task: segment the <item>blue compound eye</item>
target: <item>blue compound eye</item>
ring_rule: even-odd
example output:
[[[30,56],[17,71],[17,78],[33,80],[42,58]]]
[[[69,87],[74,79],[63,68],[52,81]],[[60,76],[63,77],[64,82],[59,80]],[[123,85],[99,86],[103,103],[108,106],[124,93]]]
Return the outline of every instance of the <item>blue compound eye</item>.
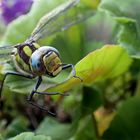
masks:
[[[34,74],[39,75],[44,74],[44,70],[45,71],[43,66],[41,62],[41,57],[38,53],[38,51],[37,51],[33,53],[30,59],[30,66],[31,70]]]
[[[34,66],[33,64],[34,69],[39,70],[40,70],[41,65],[40,62],[36,62]]]
[[[39,69],[41,65],[39,61],[36,66],[38,69]]]
[[[32,58],[31,61],[31,66],[33,70],[38,71],[40,67],[41,66],[39,61],[35,59]]]

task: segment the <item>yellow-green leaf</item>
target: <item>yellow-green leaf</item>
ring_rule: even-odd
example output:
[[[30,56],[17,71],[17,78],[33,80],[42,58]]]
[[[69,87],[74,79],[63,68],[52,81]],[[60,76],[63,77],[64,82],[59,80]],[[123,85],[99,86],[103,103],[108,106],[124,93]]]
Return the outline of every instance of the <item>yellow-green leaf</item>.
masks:
[[[72,77],[60,84],[52,87],[48,89],[45,90],[50,91],[64,92],[82,83],[83,84],[89,85],[94,83],[95,82],[107,79],[108,78],[112,78],[121,74],[125,72],[129,67],[132,61],[125,49],[120,46],[114,45],[106,45],[102,48],[97,50],[90,53],[86,56],[80,61],[75,65],[76,73],[76,75],[83,79],[83,82],[82,82],[77,78]]]

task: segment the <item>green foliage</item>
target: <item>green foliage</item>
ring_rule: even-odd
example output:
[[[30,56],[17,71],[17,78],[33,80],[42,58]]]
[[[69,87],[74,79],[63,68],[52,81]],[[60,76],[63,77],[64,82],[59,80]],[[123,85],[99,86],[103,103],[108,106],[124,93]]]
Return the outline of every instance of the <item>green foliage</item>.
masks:
[[[42,0],[42,2],[36,1],[33,5],[30,12],[26,15],[24,15],[20,17],[16,20],[11,23],[7,28],[7,30],[5,34],[3,40],[2,38],[2,43],[9,44],[13,45],[18,43],[20,42],[24,42],[27,38],[27,36],[28,38],[35,27],[38,21],[45,13],[50,11],[52,7],[53,8],[57,6],[55,5],[58,5],[58,1],[54,2],[50,0],[51,1],[48,1]],[[50,5],[48,6],[46,8],[46,5]],[[20,28],[23,27],[25,28]],[[17,38],[18,36],[18,40]],[[31,24],[28,24],[29,23]]]
[[[140,105],[140,98],[138,97],[134,97],[129,99],[123,103],[121,108],[118,111],[114,119],[111,123],[110,127],[108,128],[104,134],[103,138],[105,139],[118,140],[118,139],[123,140],[130,140],[134,139],[135,140],[140,139],[140,135],[139,131],[140,127],[138,124],[140,124],[139,117],[140,117],[140,113],[139,109]]]
[[[93,113],[103,102],[103,101],[100,90],[99,90],[95,88],[87,87],[83,87],[83,96],[82,105],[83,109],[82,110],[82,114],[86,114],[85,115]]]
[[[91,115],[88,115],[84,118],[80,119],[77,131],[74,137],[75,140],[86,140],[84,139],[89,140],[93,139],[96,140],[97,138],[95,133],[96,131],[94,129],[94,121]]]
[[[122,73],[127,70],[130,65],[132,61],[131,59],[122,47],[113,45],[106,45],[101,49],[94,51],[90,53],[75,65],[76,73],[76,75],[83,79],[83,82],[81,83],[88,85],[93,83],[94,82],[107,79],[108,78],[112,78]],[[55,91],[64,92],[78,85],[82,81],[77,78],[70,76],[72,78],[68,78],[68,80],[63,83],[60,84],[55,86],[56,87],[52,87],[46,91]],[[121,66],[121,70],[120,68]]]
[[[10,138],[8,137],[12,137],[20,133],[29,130],[27,128],[28,124],[28,120],[27,119],[22,117],[17,117],[19,118],[15,118],[12,122],[12,123],[7,126],[7,130],[5,134],[4,133],[5,137]]]
[[[0,140],[3,140],[3,138],[0,134]]]
[[[48,136],[40,135],[35,135],[34,133],[30,132],[25,132],[23,133],[22,133],[13,138],[7,139],[10,140],[40,140],[38,139],[45,140],[50,140],[52,139]]]
[[[37,134],[43,134],[47,136],[51,136],[52,139],[60,140],[61,139],[65,140],[66,139],[71,136],[70,126],[69,124],[65,124],[59,123],[54,119],[50,118],[45,118],[40,125],[36,131]],[[63,132],[65,133],[62,133]]]
[[[73,15],[79,12],[83,15],[88,11],[93,13],[93,16],[86,21],[72,27],[66,31],[64,31],[38,41],[39,45],[48,45],[57,48],[60,52],[63,63],[75,64],[76,75],[82,79],[82,81],[78,78],[73,77],[73,71],[68,70],[64,71],[58,76],[54,78],[49,78],[43,77],[43,82],[38,90],[45,92],[54,92],[69,93],[70,95],[66,97],[60,96],[48,96],[36,95],[34,101],[46,107],[52,111],[56,112],[56,117],[48,116],[46,112],[35,108],[26,103],[26,99],[36,83],[36,78],[32,80],[16,76],[8,76],[5,81],[0,102],[0,140],[6,139],[11,140],[41,139],[42,140],[98,140],[102,139],[107,140],[136,140],[140,139],[139,129],[140,125],[139,119],[140,97],[139,99],[140,83],[139,77],[140,75],[140,63],[138,58],[140,58],[140,29],[140,11],[140,1],[126,0],[128,1],[114,0],[81,0],[78,6],[71,11],[70,15]],[[4,28],[5,34],[0,34],[1,45],[12,45],[24,42],[30,35],[40,18],[58,5],[64,2],[64,0],[40,0],[42,1],[35,0],[29,13],[21,16]],[[9,71],[16,71],[12,63],[6,64],[0,64],[0,81],[2,81],[5,73]],[[7,50],[2,50],[0,55],[6,51]]]
[[[101,2],[100,7],[101,10],[104,10],[110,13],[115,19],[118,23],[120,29],[118,31],[118,36],[117,42],[122,46],[126,48],[129,52],[129,53],[135,57],[139,57],[139,48],[140,40],[139,42],[140,32],[140,21],[139,17],[140,13],[138,9],[139,9],[140,0],[136,0],[135,2],[132,0],[128,0],[127,2],[119,0],[115,1],[116,0],[105,0]]]
[[[52,87],[46,91],[51,91],[51,92],[55,91],[60,92],[64,92],[68,90],[81,83],[88,85],[93,83],[94,82],[104,80],[108,78],[112,78],[122,73],[127,70],[130,65],[132,61],[131,59],[123,48],[119,46],[111,45],[107,45],[102,48],[102,49],[92,52],[86,56],[80,61],[75,65],[76,73],[76,75],[83,79],[83,82],[81,82],[81,80],[77,78],[71,77],[73,76],[71,72],[71,74],[67,80],[60,84]],[[8,87],[15,92],[29,93],[35,83],[34,80],[27,80],[26,84],[23,79],[27,79],[16,76],[9,76],[6,81]],[[121,69],[119,68],[122,67]]]

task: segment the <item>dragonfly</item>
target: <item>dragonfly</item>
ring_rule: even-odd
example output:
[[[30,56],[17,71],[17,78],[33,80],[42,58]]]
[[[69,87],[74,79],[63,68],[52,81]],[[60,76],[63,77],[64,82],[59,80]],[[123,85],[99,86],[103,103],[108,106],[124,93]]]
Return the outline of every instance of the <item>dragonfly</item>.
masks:
[[[57,92],[39,92],[38,89],[42,82],[42,76],[46,76],[51,78],[55,77],[63,70],[68,69],[66,68],[71,68],[73,72],[73,77],[78,78],[82,81],[81,77],[76,76],[76,72],[73,64],[68,64],[62,63],[62,60],[60,59],[60,55],[59,51],[55,48],[51,46],[40,46],[37,42],[41,39],[62,31],[66,30],[72,26],[79,23],[83,21],[92,15],[93,13],[88,11],[84,13],[80,12],[75,16],[76,17],[69,15],[68,17],[67,15],[73,7],[74,8],[76,7],[79,2],[79,0],[69,0],[57,7],[50,12],[43,16],[39,21],[37,25],[29,37],[25,42],[17,44],[12,46],[8,46],[0,47],[0,51],[3,50],[8,50],[8,52],[1,54],[0,55],[1,58],[12,58],[12,61],[16,71],[12,72],[9,72],[5,73],[4,77],[1,84],[0,93],[0,99],[5,80],[8,75],[14,75],[31,79],[36,78],[37,78],[36,84],[30,93],[27,99],[28,102],[34,106],[44,110],[48,112],[49,114],[54,115],[49,109],[40,105],[33,101],[33,98],[34,94],[45,95],[55,95],[59,94],[65,96],[67,95]]]

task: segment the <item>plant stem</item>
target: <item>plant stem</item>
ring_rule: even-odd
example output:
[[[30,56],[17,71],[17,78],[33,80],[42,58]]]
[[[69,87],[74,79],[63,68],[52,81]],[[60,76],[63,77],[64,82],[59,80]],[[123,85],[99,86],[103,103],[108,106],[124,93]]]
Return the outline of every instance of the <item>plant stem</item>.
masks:
[[[93,124],[95,129],[95,133],[98,140],[102,140],[101,139],[99,135],[98,130],[97,121],[96,121],[94,113],[92,115]]]

